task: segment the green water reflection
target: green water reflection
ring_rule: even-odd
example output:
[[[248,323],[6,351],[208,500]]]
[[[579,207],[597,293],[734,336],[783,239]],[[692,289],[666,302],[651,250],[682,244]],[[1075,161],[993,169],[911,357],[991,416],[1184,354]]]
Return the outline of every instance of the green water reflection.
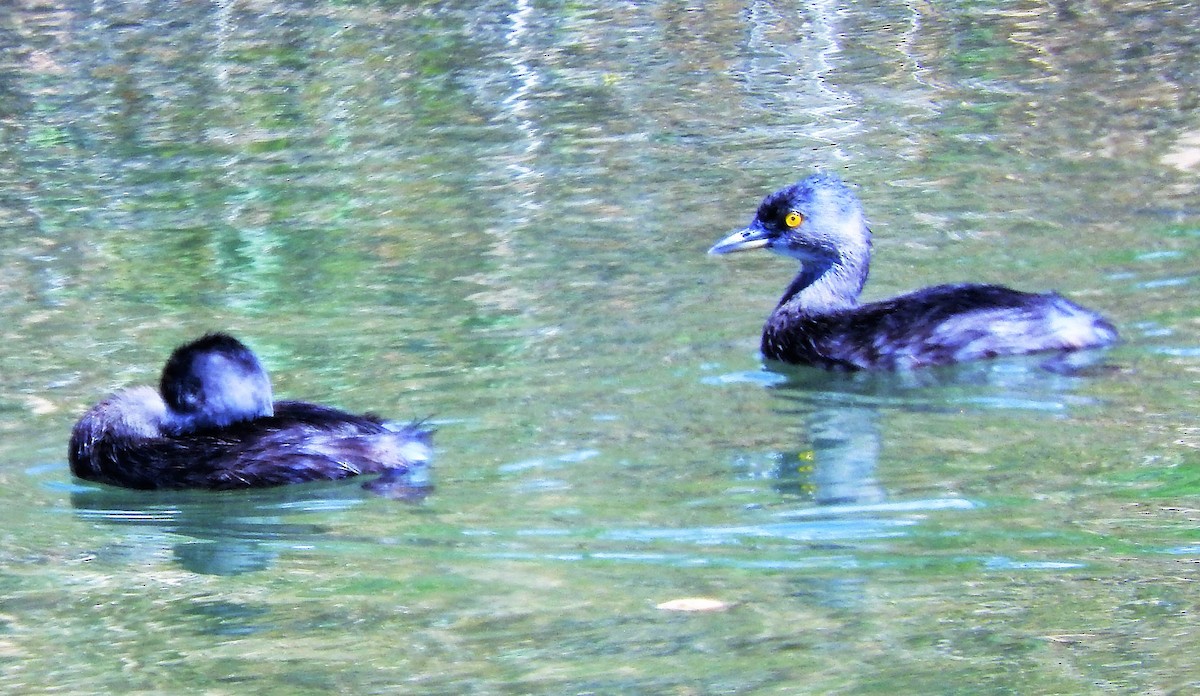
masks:
[[[1198,686],[1195,569],[1199,555],[1196,403],[1200,352],[1197,178],[1200,162],[1195,7],[1170,3],[678,3],[159,2],[132,4],[21,1],[0,12],[0,477],[0,687],[7,691],[285,693],[1187,693]],[[937,282],[969,279],[1060,291],[1110,315],[1126,340],[1092,369],[1066,376],[1022,360],[895,376],[840,376],[763,367],[755,353],[761,323],[795,270],[778,257],[716,261],[703,254],[714,238],[748,220],[762,195],[820,166],[857,183],[877,236],[869,299]],[[68,475],[64,447],[73,419],[109,390],[152,381],[171,346],[212,328],[237,332],[265,358],[279,394],[402,418],[431,417],[438,428],[432,495],[406,503],[372,497],[351,483],[248,493],[158,495],[81,486]],[[728,610],[684,615],[656,607],[686,596],[723,599]]]

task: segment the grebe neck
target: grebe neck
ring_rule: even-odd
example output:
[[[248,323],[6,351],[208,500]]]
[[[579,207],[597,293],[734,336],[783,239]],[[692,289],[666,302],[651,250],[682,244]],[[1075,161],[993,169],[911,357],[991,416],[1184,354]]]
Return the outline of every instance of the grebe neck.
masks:
[[[831,313],[856,307],[859,303],[858,298],[866,281],[869,269],[869,259],[865,257],[844,257],[835,261],[827,259],[803,261],[801,270],[788,287],[778,304],[777,310],[786,308],[798,313],[811,315]]]

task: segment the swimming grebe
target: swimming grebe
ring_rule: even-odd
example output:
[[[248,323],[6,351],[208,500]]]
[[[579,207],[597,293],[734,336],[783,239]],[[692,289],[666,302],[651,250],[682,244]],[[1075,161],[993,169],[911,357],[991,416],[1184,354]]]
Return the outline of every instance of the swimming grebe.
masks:
[[[231,489],[344,478],[361,474],[384,473],[387,477],[427,463],[431,457],[431,432],[416,424],[393,424],[373,415],[357,415],[320,405],[296,401],[273,401],[269,377],[254,352],[228,334],[214,333],[175,349],[164,367],[158,392],[145,385],[119,391],[87,411],[74,427],[68,452],[72,473],[84,479],[138,489],[169,489],[190,488]]]
[[[820,172],[765,197],[750,225],[727,236],[709,250],[710,255],[762,248],[799,260],[802,266],[764,326],[761,349],[767,359],[839,370],[877,369],[894,370],[1045,351],[1068,351],[1114,344],[1118,337],[1116,329],[1104,318],[1053,293],[1033,294],[994,285],[954,284],[931,287],[880,302],[859,305],[858,297],[867,279],[872,238],[859,200],[838,177]]]

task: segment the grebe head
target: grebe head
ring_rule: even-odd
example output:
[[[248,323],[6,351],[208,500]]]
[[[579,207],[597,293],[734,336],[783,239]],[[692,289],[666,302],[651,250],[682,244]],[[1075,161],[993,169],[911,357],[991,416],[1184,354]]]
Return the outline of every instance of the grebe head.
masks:
[[[213,333],[179,347],[172,354],[163,369],[160,385],[162,397],[172,415],[169,425],[171,430],[182,433],[210,427],[222,427],[238,422],[273,414],[273,399],[269,376],[256,355],[238,340],[226,334]]]
[[[860,202],[847,185],[834,174],[817,173],[765,197],[749,226],[731,233],[711,248],[708,253],[716,255],[761,248],[797,259],[806,265],[824,268],[835,265],[865,265],[870,255],[870,234]]]
[[[856,306],[869,272],[871,236],[861,205],[851,190],[837,177],[831,174],[817,173],[767,196],[762,202],[749,226],[728,235],[709,250],[710,255],[762,248],[796,259],[801,262],[801,270],[780,300],[779,307],[786,305],[807,313],[829,312]]]

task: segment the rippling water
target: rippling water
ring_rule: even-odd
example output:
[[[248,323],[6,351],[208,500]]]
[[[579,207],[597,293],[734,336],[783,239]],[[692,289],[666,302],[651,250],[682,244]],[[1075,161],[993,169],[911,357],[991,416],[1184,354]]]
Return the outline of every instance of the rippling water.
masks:
[[[0,11],[0,445],[4,531],[0,548],[0,687],[7,691],[546,693],[1184,693],[1195,689],[1197,532],[1198,214],[1197,12],[1185,4],[798,3],[599,4],[246,1],[109,3],[19,1]],[[897,375],[835,375],[763,364],[756,353],[760,325],[796,269],[781,257],[708,258],[709,244],[749,219],[762,195],[820,166],[856,184],[877,234],[869,299],[939,282],[972,279],[1061,292],[1112,317],[1125,342],[1066,375],[1031,357]],[[213,328],[236,332],[265,358],[279,395],[436,423],[437,462],[404,501],[375,497],[350,482],[220,494],[127,492],[72,480],[64,460],[69,427],[87,406],[119,387],[152,382],[172,346]],[[677,599],[713,599],[717,611],[675,612]]]

